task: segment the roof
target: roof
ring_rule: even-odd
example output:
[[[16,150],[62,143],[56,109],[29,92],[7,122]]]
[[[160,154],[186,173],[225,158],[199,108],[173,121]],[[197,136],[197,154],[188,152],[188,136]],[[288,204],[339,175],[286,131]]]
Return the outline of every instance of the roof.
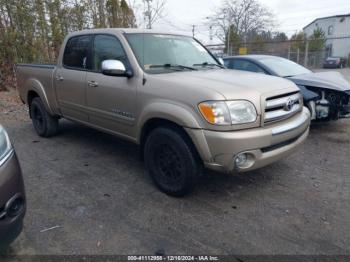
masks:
[[[238,56],[231,56],[223,58],[223,59],[238,58],[243,58],[247,59],[260,60],[266,58],[274,58],[279,56],[263,55],[240,55]]]
[[[345,14],[341,15],[337,15],[325,17],[319,18],[316,19],[307,25],[302,29],[304,29],[308,27],[312,24],[319,20],[334,18],[350,17],[350,14]]]
[[[165,31],[150,29],[129,28],[102,28],[100,29],[87,29],[71,33],[75,35],[76,35],[92,33],[110,33],[114,32],[130,34],[133,33],[150,33],[154,34],[181,35],[188,36],[185,34],[181,33],[174,31],[175,32],[169,31]]]

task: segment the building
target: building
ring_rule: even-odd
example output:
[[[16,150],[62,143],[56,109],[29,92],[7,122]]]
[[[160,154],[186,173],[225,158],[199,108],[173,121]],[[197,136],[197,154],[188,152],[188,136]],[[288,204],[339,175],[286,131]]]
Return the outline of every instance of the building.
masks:
[[[339,15],[333,16],[328,17],[318,18],[303,28],[304,33],[309,37],[313,34],[314,30],[319,28],[323,30],[327,39],[326,44],[326,56],[332,56],[343,57],[348,58],[350,54],[350,14],[343,15]]]

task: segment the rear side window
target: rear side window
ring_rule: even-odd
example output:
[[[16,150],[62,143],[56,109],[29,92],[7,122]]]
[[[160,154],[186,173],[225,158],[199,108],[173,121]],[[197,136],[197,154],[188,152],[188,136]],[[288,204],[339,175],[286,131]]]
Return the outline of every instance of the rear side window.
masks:
[[[96,71],[100,72],[101,70],[101,66],[103,61],[108,60],[119,60],[124,63],[125,66],[127,64],[127,60],[126,55],[122,46],[120,42],[116,37],[108,35],[96,35],[94,39],[93,58],[93,70]]]
[[[265,73],[264,70],[255,64],[249,61],[237,59],[238,60],[235,60],[231,61],[230,66],[230,68],[238,70],[248,71],[252,72],[261,73]]]
[[[228,68],[233,69],[232,62],[232,60],[230,59],[224,59],[224,65]]]
[[[82,69],[91,69],[91,65],[89,53],[90,53],[91,41],[92,37],[90,36],[77,36],[79,37],[74,37],[68,40],[65,50],[63,60],[63,65],[71,68]]]

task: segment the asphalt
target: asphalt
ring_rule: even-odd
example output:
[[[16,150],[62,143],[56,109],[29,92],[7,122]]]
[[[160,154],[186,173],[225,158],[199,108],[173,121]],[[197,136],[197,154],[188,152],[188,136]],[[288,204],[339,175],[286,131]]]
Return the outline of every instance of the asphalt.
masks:
[[[0,117],[0,121],[7,129],[13,142],[23,170],[28,200],[28,210],[25,221],[24,231],[8,252],[19,255],[40,255],[153,254],[157,253],[174,254],[256,254],[350,255],[350,120],[312,125],[310,136],[304,145],[290,157],[263,169],[238,176],[230,176],[208,171],[192,195],[181,199],[168,197],[157,190],[145,172],[143,163],[139,160],[137,147],[114,137],[67,121],[61,121],[60,134],[52,139],[40,139],[35,133],[30,121]],[[346,69],[341,72],[350,78],[350,70]]]

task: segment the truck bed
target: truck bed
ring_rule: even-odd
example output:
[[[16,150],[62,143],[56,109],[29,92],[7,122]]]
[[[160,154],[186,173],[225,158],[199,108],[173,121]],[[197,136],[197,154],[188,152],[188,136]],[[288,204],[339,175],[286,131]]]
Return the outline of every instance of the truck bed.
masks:
[[[28,90],[34,90],[44,98],[49,99],[54,99],[51,101],[55,101],[53,95],[54,97],[53,81],[56,65],[50,64],[17,64],[16,68],[17,74],[17,79],[18,91],[21,99],[24,103],[28,103]]]

